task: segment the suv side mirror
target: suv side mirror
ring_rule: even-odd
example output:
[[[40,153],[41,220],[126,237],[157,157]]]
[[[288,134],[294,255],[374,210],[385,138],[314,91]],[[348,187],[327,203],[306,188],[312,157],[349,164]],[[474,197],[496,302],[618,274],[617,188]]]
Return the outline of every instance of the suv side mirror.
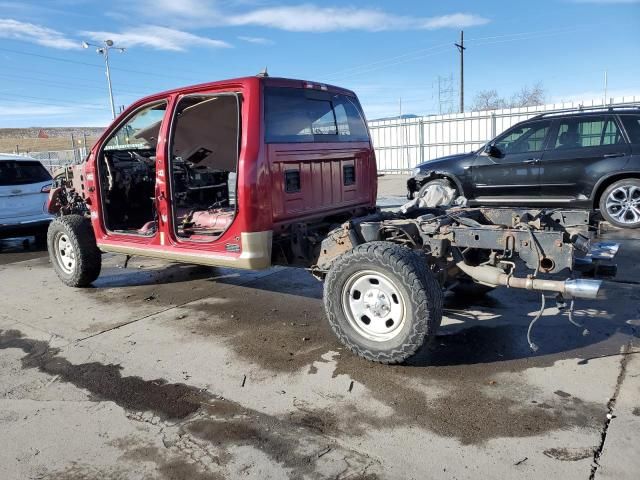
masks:
[[[500,157],[502,152],[499,148],[492,144],[486,144],[484,148],[484,153],[491,157]]]

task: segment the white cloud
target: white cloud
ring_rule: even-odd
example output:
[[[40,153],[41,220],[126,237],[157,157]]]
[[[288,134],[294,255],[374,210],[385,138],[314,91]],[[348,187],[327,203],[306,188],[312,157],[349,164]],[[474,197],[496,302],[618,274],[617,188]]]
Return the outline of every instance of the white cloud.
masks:
[[[12,19],[0,18],[0,38],[18,40],[58,49],[76,49],[80,48],[80,43],[67,37],[62,33],[56,30],[31,23],[22,22]]]
[[[242,36],[238,36],[237,38],[243,41],[250,43],[265,45],[272,45],[274,42],[271,40],[266,38],[260,37]]]
[[[380,10],[362,9],[351,7],[320,7],[310,4],[295,6],[268,7],[233,16],[229,16],[226,20],[228,24],[237,26],[250,25],[270,27],[284,30],[302,32],[325,32],[343,30],[362,30],[373,31],[419,29],[460,28],[486,24],[490,20],[479,15],[462,13],[431,17],[414,17],[393,15]]]
[[[454,14],[444,15],[428,18],[422,20],[418,19],[417,21],[421,26],[422,28],[429,29],[452,28],[464,28],[473,26],[482,25],[489,23],[489,19],[478,15],[463,13],[456,13]]]
[[[148,47],[159,50],[179,51],[183,51],[192,46],[200,46],[212,48],[228,48],[232,46],[224,41],[196,35],[188,32],[160,26],[149,25],[134,28],[118,32],[96,31],[85,31],[80,34],[87,36],[91,39],[97,41],[102,41],[106,39],[111,39],[119,46],[128,47],[139,46]]]
[[[430,17],[396,15],[379,9],[348,7],[328,7],[311,4],[270,6],[253,8],[252,2],[227,2],[223,10],[221,2],[210,0],[146,0],[138,4],[138,11],[146,17],[159,18],[170,16],[172,20],[184,25],[197,26],[258,26],[298,32],[323,32],[347,30],[359,30],[372,31],[453,28],[464,28],[488,23],[489,19],[479,15],[467,13],[459,13]]]

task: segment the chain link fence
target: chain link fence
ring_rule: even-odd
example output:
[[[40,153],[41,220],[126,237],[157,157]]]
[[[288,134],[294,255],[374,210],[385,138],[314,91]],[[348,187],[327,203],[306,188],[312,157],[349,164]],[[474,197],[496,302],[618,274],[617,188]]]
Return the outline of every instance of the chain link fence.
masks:
[[[27,154],[29,157],[37,159],[52,173],[61,168],[70,165],[81,163],[88,153],[86,148],[82,147],[81,148],[65,150],[38,152],[31,152]]]

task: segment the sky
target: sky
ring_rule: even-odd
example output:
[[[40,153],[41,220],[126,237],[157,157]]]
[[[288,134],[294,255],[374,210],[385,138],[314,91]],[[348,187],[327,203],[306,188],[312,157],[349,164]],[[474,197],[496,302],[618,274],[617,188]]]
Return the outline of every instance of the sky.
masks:
[[[608,96],[640,95],[640,0],[626,0],[448,1],[414,0],[392,1],[331,0],[300,2],[281,0],[114,0],[99,2],[84,0],[0,1],[0,128],[39,126],[107,126],[111,119],[103,59],[94,48],[82,49],[81,41],[98,44],[109,38],[126,52],[110,51],[112,82],[117,109],[149,94],[186,85],[256,74],[267,66],[270,75],[329,83],[355,90],[369,119],[405,114],[427,115],[458,106],[460,57],[454,44],[465,30],[465,103],[469,105],[478,91],[493,89],[507,98],[520,89],[541,82],[549,102],[584,100],[603,97],[605,70],[608,78]]]

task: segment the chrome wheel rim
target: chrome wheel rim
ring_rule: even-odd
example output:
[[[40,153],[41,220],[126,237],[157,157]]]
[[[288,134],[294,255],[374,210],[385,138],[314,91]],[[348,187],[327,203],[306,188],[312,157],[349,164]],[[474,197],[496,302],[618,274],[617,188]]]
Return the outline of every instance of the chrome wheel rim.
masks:
[[[360,335],[370,340],[380,342],[391,340],[397,336],[403,328],[406,321],[406,309],[404,301],[398,288],[393,281],[383,274],[373,271],[368,270],[354,273],[345,283],[342,293],[342,307],[350,326]]]
[[[606,200],[605,207],[607,214],[616,221],[623,224],[634,224],[640,222],[640,187],[632,185],[627,185],[618,187],[611,191]]]
[[[56,259],[60,267],[65,273],[69,274],[73,273],[76,263],[76,257],[74,249],[68,237],[65,233],[59,233],[54,240]]]

